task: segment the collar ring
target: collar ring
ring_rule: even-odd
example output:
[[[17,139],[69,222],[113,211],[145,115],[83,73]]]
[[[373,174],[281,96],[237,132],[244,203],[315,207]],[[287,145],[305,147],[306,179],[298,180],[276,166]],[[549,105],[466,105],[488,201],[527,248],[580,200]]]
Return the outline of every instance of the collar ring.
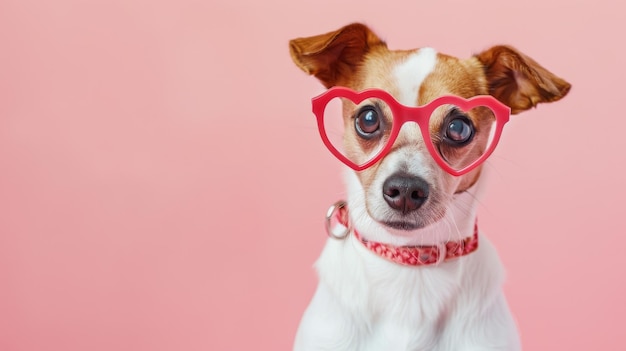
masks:
[[[348,217],[347,209],[347,205],[346,201],[341,200],[331,205],[326,214],[325,219],[325,225],[327,233],[330,237],[334,239],[341,240],[345,239],[351,231],[352,227]],[[338,231],[342,226],[345,230],[338,232]],[[333,226],[333,221],[336,217],[336,222]]]

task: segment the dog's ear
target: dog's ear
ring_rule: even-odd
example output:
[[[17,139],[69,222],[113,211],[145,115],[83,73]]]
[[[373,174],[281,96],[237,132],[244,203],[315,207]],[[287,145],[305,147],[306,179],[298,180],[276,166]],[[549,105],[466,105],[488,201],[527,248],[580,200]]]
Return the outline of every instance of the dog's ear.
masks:
[[[567,82],[547,70],[531,58],[508,46],[495,46],[475,56],[483,65],[489,87],[489,93],[511,108],[512,115],[531,108],[542,102],[553,102],[559,100],[569,92],[571,85]]]
[[[367,53],[374,47],[381,45],[385,46],[384,42],[365,25],[358,23],[353,23],[335,31],[320,35],[309,37],[293,39],[289,43],[291,57],[297,66],[307,73],[313,75],[319,79],[325,87],[329,88],[333,86],[345,84],[346,80],[356,71]]]

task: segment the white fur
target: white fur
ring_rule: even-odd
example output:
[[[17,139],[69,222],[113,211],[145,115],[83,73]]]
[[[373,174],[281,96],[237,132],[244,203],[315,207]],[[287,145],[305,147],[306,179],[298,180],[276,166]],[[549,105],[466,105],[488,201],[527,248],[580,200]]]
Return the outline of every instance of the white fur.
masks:
[[[328,239],[316,266],[320,281],[314,296],[302,319],[295,341],[294,350],[388,350],[392,351],[415,350],[445,351],[484,350],[517,351],[521,348],[514,321],[510,313],[501,288],[504,278],[504,273],[497,253],[488,240],[481,234],[478,249],[471,254],[432,266],[408,267],[387,261],[365,248],[352,234],[343,240]],[[453,194],[460,180],[444,173],[432,160],[415,125],[407,124],[401,129],[401,138],[404,142],[382,160],[374,179],[366,190],[353,170],[346,171],[347,199],[352,225],[364,237],[370,240],[398,245],[436,245],[451,239],[456,240],[472,235],[476,216],[476,186],[460,194],[443,196],[441,204],[432,204],[431,198],[439,194]],[[379,217],[392,216],[381,194],[383,180],[400,169],[404,172],[426,179],[432,190],[429,199],[417,212],[428,217],[440,210],[446,213],[433,224],[411,231],[392,230],[382,224]],[[436,51],[427,48],[418,51],[397,67],[394,72],[400,92],[396,98],[405,105],[416,105],[420,86],[425,77],[431,72],[436,62]]]
[[[437,60],[437,52],[432,48],[426,47],[420,49],[409,57],[401,64],[396,67],[394,71],[394,76],[400,89],[400,95],[398,101],[407,106],[417,106],[417,98],[419,88],[426,77],[434,68]]]

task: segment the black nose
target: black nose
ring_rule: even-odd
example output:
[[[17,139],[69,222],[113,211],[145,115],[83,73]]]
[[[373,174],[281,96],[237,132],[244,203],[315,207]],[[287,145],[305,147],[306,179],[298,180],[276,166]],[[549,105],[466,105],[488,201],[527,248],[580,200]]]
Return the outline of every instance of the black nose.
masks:
[[[426,200],[429,194],[429,187],[427,182],[421,178],[404,174],[394,174],[387,179],[383,185],[383,196],[384,198],[391,208],[407,213],[418,209]]]

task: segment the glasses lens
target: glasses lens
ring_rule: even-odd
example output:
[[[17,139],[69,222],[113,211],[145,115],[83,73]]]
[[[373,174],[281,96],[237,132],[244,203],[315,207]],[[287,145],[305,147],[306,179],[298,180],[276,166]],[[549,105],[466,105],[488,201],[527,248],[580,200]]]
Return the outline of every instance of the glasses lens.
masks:
[[[326,134],[333,148],[353,164],[357,166],[363,166],[380,154],[388,141],[392,126],[393,120],[390,109],[387,104],[378,99],[368,99],[356,104],[346,98],[333,98],[327,105],[324,112],[323,125]]]
[[[462,170],[478,161],[488,151],[492,148],[496,129],[496,120],[494,112],[486,106],[479,106],[468,110],[464,110],[458,106],[452,105],[443,105],[434,110],[429,121],[429,128],[433,145],[445,163],[456,171]]]

